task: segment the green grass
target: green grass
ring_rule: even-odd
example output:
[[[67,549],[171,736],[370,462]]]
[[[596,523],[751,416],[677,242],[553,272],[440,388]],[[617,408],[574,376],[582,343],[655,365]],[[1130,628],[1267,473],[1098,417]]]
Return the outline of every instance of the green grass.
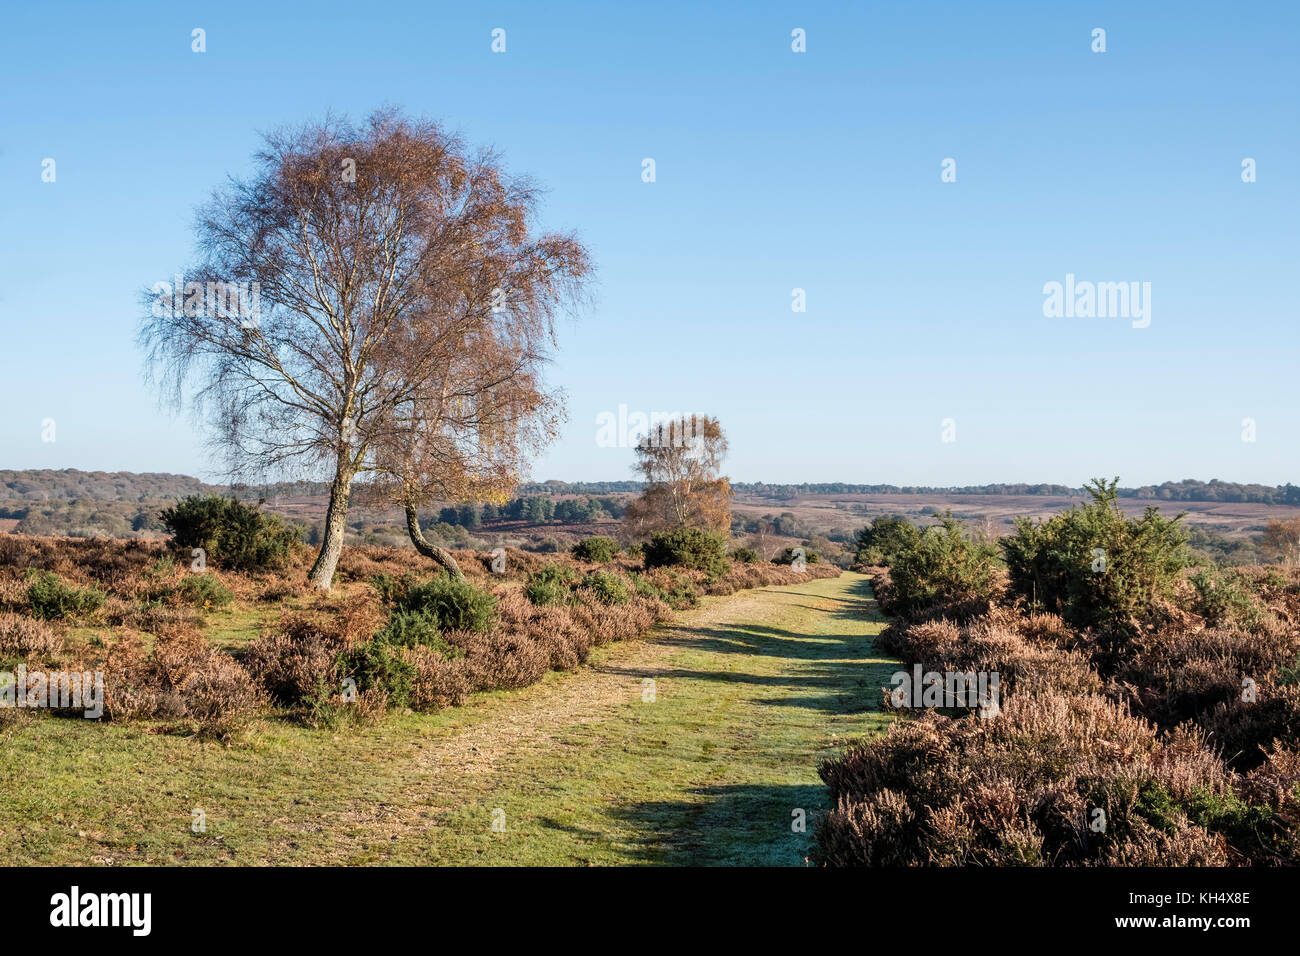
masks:
[[[883,625],[863,576],[850,575],[711,599],[643,640],[597,651],[589,667],[516,691],[478,695],[465,706],[436,715],[394,715],[381,725],[332,733],[269,718],[249,741],[226,749],[139,725],[114,725],[44,716],[0,730],[0,831],[10,864],[142,863],[259,864],[610,864],[625,863],[801,865],[808,850],[815,814],[827,806],[815,764],[850,737],[881,731],[889,719],[879,711],[880,690],[896,665],[874,654],[873,639]],[[206,833],[191,833],[191,810],[206,812]],[[806,833],[791,830],[796,809],[807,815]],[[505,832],[492,832],[495,810],[504,811]],[[645,679],[654,680],[654,702],[642,699]],[[238,644],[239,621],[231,620],[229,643]]]

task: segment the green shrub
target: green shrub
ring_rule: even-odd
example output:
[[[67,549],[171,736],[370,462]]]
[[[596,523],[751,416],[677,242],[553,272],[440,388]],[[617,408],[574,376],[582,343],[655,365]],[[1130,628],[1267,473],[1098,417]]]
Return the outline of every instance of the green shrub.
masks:
[[[1219,833],[1233,846],[1263,851],[1262,856],[1272,853],[1287,854],[1290,843],[1285,827],[1269,807],[1249,805],[1229,789],[1221,796],[1202,786],[1195,787],[1190,794],[1181,799],[1176,798],[1165,787],[1150,781],[1139,789],[1134,806],[1134,812],[1155,829],[1171,835],[1178,833],[1182,818],[1213,833]]]
[[[617,575],[602,571],[594,571],[587,574],[581,582],[581,587],[591,591],[601,603],[608,605],[621,605],[626,603],[632,598],[624,579]]]
[[[398,646],[423,646],[434,649],[445,661],[465,656],[463,649],[453,646],[443,638],[437,618],[426,609],[415,610],[396,608],[391,613],[383,629],[376,633],[374,639]]]
[[[677,566],[699,570],[711,575],[725,574],[729,567],[725,538],[720,534],[696,528],[684,527],[670,531],[654,533],[644,549],[646,568]]]
[[[567,585],[573,583],[577,577],[577,572],[571,566],[553,563],[544,566],[532,575],[530,580],[540,581],[550,583],[558,583]]]
[[[1148,507],[1140,519],[1128,519],[1117,505],[1116,481],[1095,480],[1086,487],[1093,501],[1037,523],[1025,518],[1017,519],[1014,533],[1000,542],[1008,566],[1011,591],[1035,605],[1058,613],[1073,626],[1130,631],[1157,610],[1157,602],[1171,598],[1180,570],[1191,562],[1186,533],[1179,523],[1182,516],[1163,518],[1155,507]]]
[[[158,514],[163,526],[172,536],[173,547],[187,554],[194,549],[203,549],[207,560],[219,566],[237,570],[280,569],[286,567],[299,540],[299,530],[276,515],[264,513],[237,500],[211,496],[189,496]]]
[[[909,614],[935,607],[949,608],[954,616],[961,616],[960,605],[970,605],[972,611],[992,597],[995,547],[983,539],[970,536],[950,513],[944,513],[939,525],[928,527],[921,531],[914,546],[894,554],[890,570],[889,609],[891,613]]]
[[[915,547],[919,541],[920,529],[906,518],[899,516],[883,516],[874,519],[870,525],[859,530],[855,535],[856,559],[858,564],[891,566],[897,556]]]
[[[633,560],[644,560],[644,546],[640,543],[636,543],[628,546],[626,553],[628,557]]]
[[[197,574],[185,578],[175,589],[175,593],[185,602],[201,608],[216,608],[225,606],[233,600],[233,593],[223,586],[215,576],[208,574]]]
[[[753,564],[758,562],[760,557],[757,551],[751,548],[745,547],[738,547],[731,552],[731,557],[734,561],[745,564]]]
[[[409,704],[413,684],[416,674],[415,666],[402,658],[395,647],[386,642],[372,640],[361,644],[351,650],[340,653],[336,662],[341,677],[355,679],[359,691],[374,689],[383,691],[387,695],[389,706],[401,708]]]
[[[93,585],[84,589],[78,589],[66,583],[56,574],[46,571],[31,571],[29,575],[28,598],[34,617],[45,619],[61,618],[71,614],[88,613],[102,607],[106,599],[106,593]]]
[[[571,550],[573,555],[579,559],[595,563],[606,563],[612,561],[618,554],[620,549],[617,542],[612,538],[605,536],[590,536],[575,544]]]
[[[397,602],[398,609],[425,613],[441,631],[454,630],[485,632],[495,624],[497,600],[494,595],[464,581],[456,581],[444,575],[423,583],[412,584]]]
[[[570,602],[572,595],[570,586],[576,577],[576,572],[570,567],[558,564],[547,564],[530,576],[523,590],[525,597],[535,605],[542,606],[563,605]]]
[[[568,585],[554,580],[541,580],[534,578],[526,583],[523,592],[526,598],[533,604],[539,606],[555,606],[567,604],[571,597],[571,590]]]
[[[1259,624],[1263,614],[1263,607],[1248,577],[1233,569],[1200,568],[1188,578],[1193,588],[1193,597],[1190,609],[1205,618],[1209,625],[1236,624],[1252,629]]]

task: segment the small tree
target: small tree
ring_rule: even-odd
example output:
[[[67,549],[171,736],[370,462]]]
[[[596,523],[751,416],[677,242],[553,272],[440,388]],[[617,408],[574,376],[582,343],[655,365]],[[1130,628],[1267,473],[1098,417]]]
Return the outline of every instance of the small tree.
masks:
[[[717,418],[695,415],[655,425],[636,447],[638,461],[635,467],[644,477],[647,485],[641,496],[630,504],[624,516],[625,526],[631,536],[642,539],[657,531],[688,527],[709,529],[725,535],[729,532],[731,491],[728,479],[718,473],[727,449],[727,441]]]

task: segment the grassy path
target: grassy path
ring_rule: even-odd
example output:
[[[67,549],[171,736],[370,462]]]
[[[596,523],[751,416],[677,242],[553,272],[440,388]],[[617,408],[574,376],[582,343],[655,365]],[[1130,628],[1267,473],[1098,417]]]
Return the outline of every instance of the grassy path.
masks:
[[[713,599],[644,639],[602,649],[587,668],[517,691],[478,696],[465,707],[434,716],[412,715],[337,735],[274,722],[252,744],[225,750],[129,727],[93,726],[74,720],[45,719],[0,739],[0,832],[19,863],[354,863],[601,864],[628,863],[801,865],[808,850],[814,814],[825,806],[815,764],[845,739],[884,727],[878,692],[895,666],[873,653],[873,637],[882,626],[863,576],[849,575]],[[190,832],[192,809],[204,809],[206,832]],[[807,833],[791,829],[798,810],[807,816]]]

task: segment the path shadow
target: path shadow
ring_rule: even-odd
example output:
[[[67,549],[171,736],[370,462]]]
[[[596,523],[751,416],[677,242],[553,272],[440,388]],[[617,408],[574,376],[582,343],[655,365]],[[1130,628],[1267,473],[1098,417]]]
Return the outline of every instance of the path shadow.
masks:
[[[691,866],[803,866],[811,848],[816,817],[828,808],[827,790],[822,784],[796,785],[713,786],[693,791],[701,800],[641,802],[608,810],[609,816],[632,826],[640,836],[626,852],[630,862]],[[804,832],[792,829],[801,820]]]

